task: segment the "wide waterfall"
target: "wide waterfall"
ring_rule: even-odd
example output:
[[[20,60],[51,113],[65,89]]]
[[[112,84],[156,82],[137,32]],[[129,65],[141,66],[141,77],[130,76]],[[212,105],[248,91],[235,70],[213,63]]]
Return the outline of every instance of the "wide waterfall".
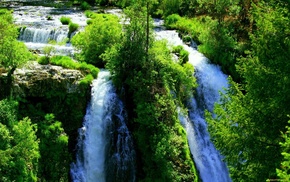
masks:
[[[188,106],[189,113],[185,116],[181,114],[179,117],[187,132],[187,136],[190,147],[190,149],[200,176],[203,182],[226,182],[231,181],[226,164],[222,161],[222,157],[216,149],[210,139],[207,129],[207,124],[204,118],[204,110],[213,111],[214,103],[219,100],[219,92],[223,92],[223,88],[228,88],[227,76],[223,74],[219,67],[210,63],[205,56],[200,53],[195,49],[196,45],[189,46],[185,45],[179,37],[177,31],[168,31],[163,30],[155,32],[159,39],[166,39],[171,44],[175,46],[178,45],[183,45],[184,49],[189,52],[189,62],[195,67],[195,76],[198,83],[197,94],[190,99]]]
[[[126,113],[123,104],[118,98],[113,86],[109,79],[110,75],[108,71],[101,71],[98,76],[98,79],[94,80],[92,86],[92,94],[91,101],[87,109],[87,112],[84,121],[83,127],[79,129],[79,139],[77,147],[77,161],[71,165],[71,176],[73,181],[78,182],[102,182],[106,181],[135,182],[135,153],[132,140],[128,129],[126,125]]]
[[[44,47],[54,47],[52,54],[73,56],[74,52],[74,48],[70,45],[70,40],[76,32],[69,34],[69,29],[68,25],[62,25],[60,18],[63,16],[70,18],[73,23],[77,23],[80,27],[80,30],[84,28],[87,24],[86,23],[87,18],[83,12],[73,9],[60,9],[51,7],[37,6],[37,9],[33,6],[22,6],[21,5],[13,7],[14,22],[20,27],[19,32],[19,40],[24,42],[29,49],[39,53],[44,54]]]
[[[53,40],[58,43],[65,41],[68,36],[68,30],[62,29],[56,29],[58,30],[48,28],[44,29],[29,27],[25,27],[20,30],[19,40],[21,41],[30,42],[47,43],[52,40]]]

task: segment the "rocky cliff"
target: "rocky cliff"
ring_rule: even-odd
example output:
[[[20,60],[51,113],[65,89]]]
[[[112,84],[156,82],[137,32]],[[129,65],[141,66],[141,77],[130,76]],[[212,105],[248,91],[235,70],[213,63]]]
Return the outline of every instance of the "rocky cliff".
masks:
[[[84,85],[78,83],[85,77],[79,70],[65,69],[59,66],[49,65],[41,65],[36,62],[30,62],[22,68],[14,70],[13,78],[12,93],[14,97],[16,97],[19,102],[19,111],[20,117],[24,117],[28,116],[35,122],[43,121],[43,116],[47,113],[53,113],[56,117],[56,119],[62,122],[64,130],[69,136],[69,147],[72,152],[76,144],[77,135],[77,131],[82,125],[83,118],[85,114],[87,104],[90,98],[90,85]],[[0,91],[2,95],[7,87],[5,80],[5,73],[2,73],[0,80]]]

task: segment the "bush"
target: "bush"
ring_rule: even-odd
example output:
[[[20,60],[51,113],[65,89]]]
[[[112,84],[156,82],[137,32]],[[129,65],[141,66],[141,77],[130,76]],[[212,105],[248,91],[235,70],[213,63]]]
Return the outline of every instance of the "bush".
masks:
[[[85,22],[89,25],[93,23],[92,19],[89,19]]]
[[[87,74],[89,75],[85,75],[87,76],[85,77],[80,81],[79,85],[84,86],[90,85],[94,78],[91,74]]]
[[[92,18],[94,14],[95,13],[89,10],[87,10],[84,12],[86,17],[88,18]]]
[[[168,28],[174,28],[170,26],[172,26],[180,20],[182,18],[177,14],[173,14],[169,16],[165,19],[165,26]]]
[[[189,52],[183,49],[180,51],[179,59],[179,63],[182,64],[186,64],[184,63],[188,62],[189,58]]]
[[[189,52],[185,50],[183,46],[179,45],[174,47],[173,46],[172,53],[173,53],[177,54],[179,57],[179,64],[186,64],[184,63],[188,62],[189,58]]]
[[[46,16],[47,20],[53,20],[52,16],[47,16],[47,18]]]
[[[184,49],[182,45],[177,45],[179,46],[174,46],[172,50],[173,53],[179,54],[181,50],[183,50]]]
[[[70,22],[69,25],[69,35],[70,37],[71,33],[75,32],[79,27],[80,26],[76,23]]]
[[[61,23],[64,25],[69,25],[71,22],[71,18],[63,16],[60,18]]]
[[[81,3],[80,8],[83,10],[87,10],[91,9],[91,7],[88,3],[84,1],[84,2]]]
[[[38,58],[38,63],[42,65],[46,65],[49,64],[50,58],[45,56],[42,56]]]

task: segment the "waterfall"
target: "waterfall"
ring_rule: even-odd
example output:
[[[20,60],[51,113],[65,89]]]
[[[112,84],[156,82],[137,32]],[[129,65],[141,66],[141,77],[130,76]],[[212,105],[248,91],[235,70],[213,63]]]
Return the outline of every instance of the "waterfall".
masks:
[[[26,28],[22,28],[20,32],[19,39],[21,41],[27,42],[42,43],[47,43],[51,40],[53,40],[59,43],[65,40],[68,36],[68,31],[62,30],[63,29],[58,29],[42,28],[38,28],[28,27]]]
[[[160,39],[167,39],[169,43],[175,46],[179,45],[183,45],[184,49],[189,52],[189,63],[193,65],[195,69],[195,75],[198,85],[196,96],[191,98],[188,105],[188,115],[179,114],[179,118],[187,132],[188,141],[193,158],[200,176],[203,182],[226,182],[231,181],[226,164],[222,161],[222,157],[216,149],[210,139],[207,129],[207,124],[204,117],[204,110],[213,111],[214,103],[219,100],[219,92],[223,92],[223,88],[228,88],[227,76],[222,73],[221,69],[217,66],[209,63],[208,59],[202,54],[195,49],[196,45],[189,46],[185,45],[179,37],[176,31],[161,30],[156,32],[157,38]]]
[[[73,32],[68,38],[69,26],[67,25],[62,25],[60,19],[62,16],[69,17],[72,22],[76,23],[80,26],[78,30],[82,30],[87,24],[86,23],[87,18],[84,13],[75,9],[62,9],[52,7],[36,6],[13,6],[13,11],[14,21],[20,28],[19,35],[18,39],[24,42],[28,49],[41,54],[45,54],[45,47],[54,47],[52,54],[71,56],[73,56],[75,51],[71,45],[69,40],[74,36],[76,32]],[[57,44],[48,44],[52,39]]]
[[[77,146],[77,161],[71,165],[71,172],[72,180],[76,182],[87,182],[122,181],[126,182],[135,181],[135,153],[131,136],[126,125],[126,113],[123,104],[118,98],[113,86],[109,79],[110,75],[108,71],[101,71],[98,76],[98,79],[94,80],[92,84],[92,92],[91,101],[87,109],[86,115],[85,115],[83,127],[79,129],[79,138]]]

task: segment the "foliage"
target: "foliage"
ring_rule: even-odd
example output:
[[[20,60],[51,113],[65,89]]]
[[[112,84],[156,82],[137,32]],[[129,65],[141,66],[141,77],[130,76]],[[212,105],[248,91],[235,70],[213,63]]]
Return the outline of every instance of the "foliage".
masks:
[[[5,182],[6,181],[37,181],[37,172],[39,153],[38,141],[36,137],[37,126],[34,124],[32,124],[29,118],[25,118],[18,122],[17,119],[17,102],[10,100],[1,100],[0,103],[1,112],[0,115],[1,120],[0,123],[1,142],[0,149],[0,180]]]
[[[137,145],[137,150],[141,158],[142,169],[139,169],[138,179],[142,181],[197,181],[195,169],[190,155],[185,133],[178,120],[176,104],[182,104],[192,90],[196,85],[193,76],[193,67],[187,64],[184,67],[172,61],[172,56],[165,41],[154,41],[151,28],[147,31],[146,23],[147,19],[145,9],[137,5],[126,11],[127,17],[130,18],[130,24],[124,26],[125,32],[121,43],[117,45],[105,56],[108,60],[107,66],[112,74],[115,85],[120,89],[124,88],[125,92],[126,104],[135,109],[131,116],[131,124],[133,127],[133,135]]]
[[[247,52],[247,56],[239,60],[237,67],[245,81],[242,87],[232,82],[231,87],[219,106],[216,106],[215,113],[217,117],[208,119],[210,131],[215,144],[224,156],[226,161],[229,166],[232,179],[239,181],[264,181],[267,179],[276,179],[276,168],[278,168],[282,159],[281,152],[279,144],[282,140],[280,131],[284,132],[288,119],[287,117],[290,99],[289,94],[289,73],[290,65],[287,61],[289,56],[290,44],[287,32],[289,32],[289,8],[282,3],[269,3],[259,2],[258,6],[253,6],[253,14],[255,19],[255,23],[258,28],[251,35],[251,49]]]
[[[98,67],[104,67],[105,62],[103,60],[101,56],[105,51],[109,51],[114,44],[120,40],[121,31],[121,26],[117,17],[118,16],[107,14],[96,14],[92,20],[92,23],[86,27],[84,31],[79,33],[72,38],[72,44],[81,52],[76,55],[78,59],[94,65]]]
[[[63,15],[60,19],[61,23],[64,25],[69,25],[70,22],[71,24],[71,18],[64,16]]]
[[[289,136],[290,128],[289,126],[286,126],[286,130],[287,129],[285,133],[282,133],[282,138],[283,136],[284,141],[279,143],[282,148],[282,154],[284,158],[282,162],[281,163],[281,168],[276,169],[277,175],[281,180],[282,181],[289,181],[290,179],[290,170],[289,172],[290,164],[290,157],[289,153],[290,145],[290,140]],[[290,124],[289,120],[288,123],[289,124]]]
[[[42,181],[68,181],[68,175],[70,168],[70,155],[68,151],[68,137],[64,131],[61,122],[57,121],[56,122],[53,114],[47,114],[44,121],[39,123],[38,137],[40,138],[39,148],[41,156],[39,160],[39,167],[38,176],[41,176]]]
[[[183,46],[180,45],[178,46],[173,47],[172,52],[178,55],[179,57],[179,64],[186,64],[184,63],[188,62],[189,58],[189,52],[184,49]]]
[[[85,62],[77,62],[75,61],[71,58],[67,56],[61,56],[57,55],[50,58],[48,58],[45,56],[39,57],[38,62],[39,64],[43,64],[44,65],[49,63],[55,65],[61,66],[65,68],[74,69],[80,70],[81,71],[86,74],[90,74],[94,77],[92,78],[97,78],[98,72],[99,74],[99,69],[92,65]]]
[[[87,74],[89,75],[85,75],[87,76],[85,77],[81,80],[79,84],[82,85],[86,86],[91,84],[94,78],[91,74]]]
[[[76,31],[79,27],[80,26],[76,23],[70,22],[69,25],[69,32],[68,33],[69,37],[70,37],[72,33]]]
[[[1,65],[8,69],[12,69],[24,64],[31,56],[31,54],[23,43],[17,41],[18,32],[16,27],[13,23],[12,20],[12,16],[10,12],[5,10],[0,10],[0,65]]]
[[[81,10],[87,10],[91,9],[91,8],[90,4],[85,1],[83,2],[82,2],[80,6]]]

